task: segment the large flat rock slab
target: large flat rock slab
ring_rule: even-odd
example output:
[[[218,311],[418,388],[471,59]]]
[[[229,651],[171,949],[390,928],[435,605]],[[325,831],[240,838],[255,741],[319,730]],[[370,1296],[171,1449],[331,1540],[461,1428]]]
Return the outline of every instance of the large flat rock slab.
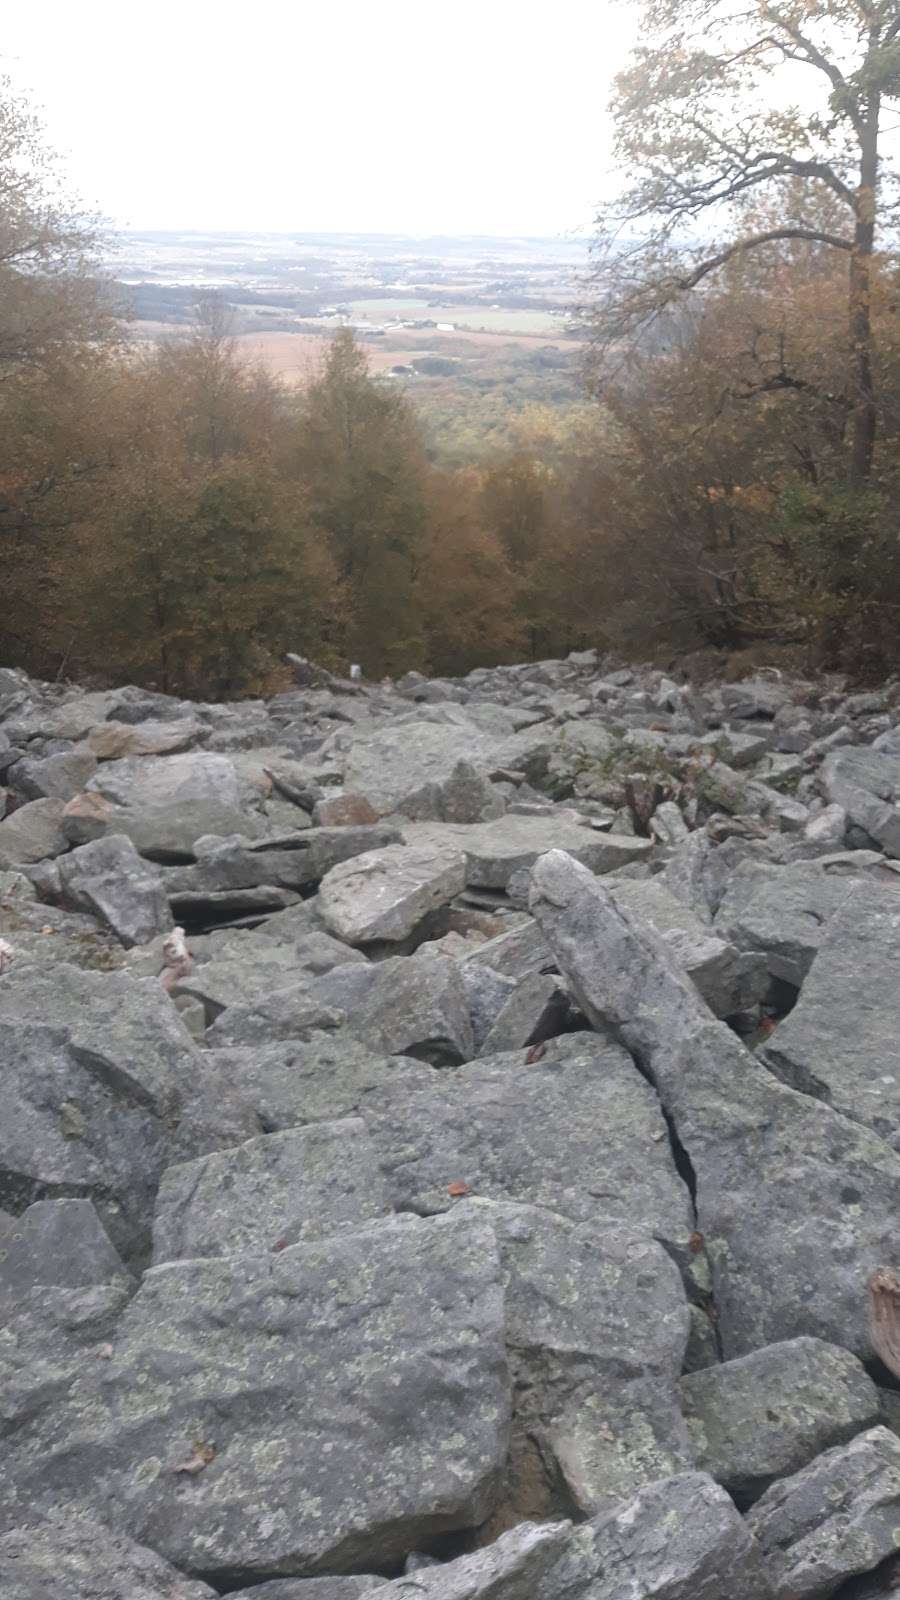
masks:
[[[369,1094],[359,1108],[374,1138],[396,1205],[425,1214],[450,1209],[456,1202],[448,1187],[461,1181],[473,1197],[537,1204],[577,1222],[616,1220],[666,1241],[677,1251],[686,1252],[693,1224],[689,1192],[676,1170],[659,1101],[622,1048],[584,1032],[549,1041],[539,1059],[528,1063],[524,1051],[476,1060],[453,1072],[439,1071],[418,1083],[387,1084]]]
[[[162,1176],[154,1223],[154,1262],[269,1251],[338,1233],[355,1231],[391,1211],[373,1146],[360,1119],[349,1118],[262,1136],[233,1148],[169,1167]]]
[[[97,1511],[112,1528],[148,1545],[189,1575],[234,1582],[390,1565],[444,1531],[478,1525],[491,1511],[507,1449],[510,1401],[504,1342],[503,1290],[494,1232],[480,1219],[387,1222],[367,1231],[268,1255],[175,1263],[150,1270],[115,1331],[107,1360],[67,1358],[54,1382],[47,1356],[22,1371],[22,1350],[0,1352],[0,1394],[14,1385],[22,1423],[6,1441],[0,1512],[55,1506]],[[192,1474],[172,1470],[199,1452],[206,1465]]]
[[[406,939],[430,913],[449,903],[466,885],[466,862],[461,850],[417,848],[398,845],[367,853],[333,867],[323,879],[320,890],[320,910],[326,929],[352,946],[380,941],[397,942]]]

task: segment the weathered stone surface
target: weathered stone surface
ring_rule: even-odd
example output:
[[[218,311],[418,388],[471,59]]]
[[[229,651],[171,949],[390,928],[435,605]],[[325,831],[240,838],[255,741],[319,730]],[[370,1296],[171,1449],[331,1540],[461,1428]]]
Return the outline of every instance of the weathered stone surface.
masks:
[[[135,724],[107,721],[92,727],[85,742],[97,760],[103,761],[133,757],[173,754],[188,751],[205,730],[199,721],[186,717],[170,723],[147,719]]]
[[[28,1518],[26,1525],[0,1536],[0,1590],[5,1600],[216,1600],[216,1592],[203,1582],[188,1579],[155,1553],[105,1526],[102,1522],[81,1513],[51,1514]]]
[[[537,1204],[577,1222],[616,1219],[664,1240],[676,1254],[687,1255],[693,1223],[688,1190],[677,1175],[657,1098],[621,1048],[585,1032],[550,1041],[537,1061],[526,1065],[523,1051],[474,1061],[452,1073],[438,1072],[417,1083],[398,1082],[373,1091],[358,1109],[372,1132],[397,1207],[422,1213],[447,1210],[456,1203],[447,1186],[462,1180],[473,1197]]]
[[[323,1121],[290,1131],[265,1135],[231,1149],[167,1168],[163,1174],[157,1199],[154,1232],[154,1264],[184,1258],[231,1255],[266,1251],[354,1230],[390,1212],[386,1191],[374,1149],[361,1119],[350,1118],[339,1121]]]
[[[472,1057],[475,1047],[465,989],[455,960],[425,948],[406,958],[393,958],[378,964],[367,992],[360,1000],[349,1021],[349,1032],[377,1053],[408,1055],[437,1066],[455,1065]]]
[[[330,932],[351,945],[383,940],[392,942],[406,939],[429,913],[450,902],[466,885],[466,862],[459,851],[419,849],[396,845],[356,857],[332,868],[324,878],[320,888],[321,915]]]
[[[596,832],[575,822],[553,817],[506,816],[498,821],[467,829],[461,837],[467,860],[467,883],[481,887],[505,889],[514,874],[531,867],[540,855],[553,848],[564,848],[595,873],[606,873],[644,856],[652,850],[652,841],[631,836]]]
[[[68,842],[61,829],[64,801],[56,799],[39,799],[26,803],[0,821],[0,870],[37,862],[58,856],[68,849]]]
[[[90,1507],[185,1570],[228,1582],[388,1565],[445,1530],[481,1523],[495,1499],[507,1445],[509,1402],[500,1265],[491,1228],[476,1218],[384,1223],[369,1230],[272,1254],[170,1264],[150,1270],[117,1327],[109,1360],[80,1363],[61,1389],[40,1372],[32,1380],[29,1424],[7,1440],[0,1506],[8,1515],[26,1504]],[[198,1446],[215,1452],[194,1476],[173,1472]]]
[[[195,967],[172,986],[173,995],[189,995],[201,1001],[205,1009],[207,1023],[211,1023],[229,1007],[238,1008],[264,1001],[275,992],[284,989],[293,978],[298,986],[302,983],[302,971],[291,946],[254,939],[246,934],[234,947]]]
[[[71,845],[82,845],[102,837],[108,832],[116,809],[99,794],[86,791],[77,794],[65,804],[60,825],[62,833]]]
[[[263,997],[231,1005],[216,1017],[208,1029],[206,1040],[209,1045],[218,1046],[267,1043],[282,1040],[303,1041],[318,1033],[340,1027],[346,1020],[345,1013],[312,994],[307,977],[278,989],[269,990]]]
[[[95,914],[107,923],[125,947],[145,944],[158,935],[170,931],[174,925],[160,874],[138,854],[130,839],[123,835],[110,834],[73,850],[59,861],[60,883],[64,900],[74,908]]]
[[[527,1047],[562,1034],[570,1009],[569,996],[557,977],[532,972],[517,984],[496,1017],[479,1050],[480,1055],[491,1055]]]
[[[724,939],[714,936],[698,915],[677,899],[658,877],[644,881],[617,882],[610,888],[615,903],[631,909],[645,920],[664,938],[714,1015],[728,1017],[755,1005],[764,997],[768,981],[765,960],[754,952],[740,951]]]
[[[17,793],[31,800],[46,798],[68,801],[81,791],[96,770],[97,762],[89,750],[73,749],[40,757],[27,757],[9,769],[8,780]]]
[[[365,1574],[348,1575],[301,1579],[274,1579],[233,1593],[230,1600],[358,1600],[359,1596],[371,1589],[384,1586],[384,1578]]]
[[[871,1352],[861,1287],[878,1265],[896,1263],[896,1213],[900,1200],[900,1159],[877,1135],[777,1082],[723,1025],[709,1021],[698,995],[675,963],[670,951],[648,925],[618,908],[602,884],[562,852],[550,852],[533,869],[532,907],[583,1010],[599,1027],[616,1029],[654,1081],[696,1178],[697,1226],[711,1264],[719,1331],[727,1357],[808,1333],[867,1356]]]
[[[345,793],[337,796],[327,796],[316,802],[312,813],[313,821],[316,826],[328,827],[375,824],[378,820],[377,814],[364,796]]]
[[[0,983],[0,1079],[6,1111],[0,1122],[0,1203],[19,1211],[31,1202],[48,1197],[91,1198],[117,1247],[126,1255],[144,1247],[158,1175],[167,1162],[174,1127],[202,1081],[200,1057],[161,988],[152,980],[138,980],[124,973],[86,972],[60,962],[50,970],[28,964],[14,965]]]
[[[396,1085],[430,1083],[436,1075],[434,1068],[404,1057],[377,1055],[342,1032],[338,1034],[316,1034],[307,1042],[286,1042],[218,1048],[205,1053],[210,1070],[226,1092],[240,1094],[258,1119],[258,1131],[274,1132],[307,1124],[360,1115],[374,1092],[392,1083]]]
[[[248,781],[241,779],[232,761],[225,755],[203,751],[160,757],[132,757],[103,763],[87,787],[120,808],[115,820],[116,831],[127,833],[141,854],[157,860],[191,859],[196,840],[205,835],[260,834],[264,820],[259,809],[261,796]]]
[[[38,1200],[19,1217],[0,1222],[0,1291],[24,1292],[38,1285],[76,1286],[108,1283],[126,1275],[126,1269],[91,1203],[87,1199]]]
[[[847,745],[826,754],[819,776],[820,786],[826,799],[843,807],[850,822],[878,843],[889,857],[900,858],[900,812],[896,803],[900,797],[900,754]]]
[[[618,1223],[614,1225],[577,1224],[537,1206],[467,1200],[459,1212],[481,1214],[491,1222],[498,1241],[506,1291],[507,1340],[514,1394],[513,1440],[507,1496],[520,1515],[553,1512],[555,1480],[562,1479],[572,1503],[588,1515],[627,1497],[643,1484],[694,1464],[678,1401],[677,1384],[687,1339],[688,1311],[678,1271],[661,1246],[645,1235]]]
[[[786,1084],[819,1098],[844,1115],[871,1128],[895,1148],[900,1148],[900,1075],[896,1042],[900,1033],[900,987],[897,982],[900,959],[900,878],[893,882],[852,884],[846,898],[830,919],[797,1005],[760,1051],[760,1060]]]
[[[554,958],[538,924],[532,918],[523,918],[518,925],[482,944],[466,958],[466,966],[476,966],[488,968],[515,981],[519,981],[530,973],[553,966]]]
[[[715,922],[716,932],[742,950],[763,952],[771,975],[798,987],[804,982],[831,920],[862,879],[870,877],[877,864],[873,856],[863,853],[846,853],[814,862],[800,861],[780,868],[749,860],[737,866],[723,897]]]
[[[830,1600],[845,1580],[874,1569],[883,1559],[896,1554],[900,1534],[900,1442],[886,1429],[878,1426],[819,1456],[800,1472],[773,1485],[748,1514],[747,1524],[764,1555],[777,1600]]]
[[[409,817],[440,818],[440,801],[435,799],[435,788],[451,777],[463,750],[468,760],[486,772],[492,763],[497,746],[497,739],[463,716],[462,726],[428,721],[405,720],[399,724],[354,737],[346,757],[344,777],[346,789],[364,795],[379,816],[400,813]]]
[[[684,1411],[698,1466],[722,1483],[742,1503],[757,1497],[772,1481],[802,1468],[822,1450],[844,1442],[879,1420],[879,1393],[860,1362],[847,1351],[817,1339],[801,1338],[762,1348],[746,1356],[687,1376],[681,1382]]]
[[[487,966],[477,965],[469,960],[467,951],[460,963],[460,974],[469,1008],[475,1051],[480,1052],[488,1033],[496,1022],[516,987],[515,981]]]

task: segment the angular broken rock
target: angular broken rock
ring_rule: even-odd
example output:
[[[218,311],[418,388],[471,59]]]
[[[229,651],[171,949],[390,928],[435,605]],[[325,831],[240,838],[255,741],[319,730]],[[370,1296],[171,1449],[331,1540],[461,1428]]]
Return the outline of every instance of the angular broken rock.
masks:
[[[114,815],[114,806],[100,795],[88,790],[76,795],[66,804],[62,814],[61,831],[71,845],[82,845],[104,836],[108,831]]]
[[[263,830],[259,791],[239,774],[233,762],[226,755],[195,751],[153,758],[137,756],[104,762],[87,787],[122,809],[115,822],[118,830],[127,834],[141,854],[160,861],[191,859],[195,841],[204,835],[257,834]]]
[[[429,913],[449,903],[466,885],[465,855],[458,851],[394,845],[358,856],[333,867],[321,881],[319,905],[328,931],[351,945],[380,941],[401,941],[411,934]]]
[[[50,1383],[40,1363],[23,1369],[17,1360],[0,1390],[5,1410],[7,1382],[15,1384],[30,1421],[6,1439],[0,1511],[25,1504],[96,1510],[112,1528],[148,1544],[184,1571],[227,1582],[388,1566],[442,1533],[478,1525],[492,1511],[506,1454],[509,1424],[509,1390],[499,1258],[491,1228],[478,1218],[398,1221],[272,1254],[168,1264],[149,1271],[116,1328],[110,1359],[79,1362],[64,1388]],[[215,1452],[196,1476],[173,1474],[172,1467],[190,1455],[193,1440]]]
[[[475,1048],[466,995],[456,960],[423,947],[409,958],[397,957],[377,964],[372,983],[352,1011],[347,1031],[377,1053],[407,1055],[437,1066],[456,1065],[473,1057]]]
[[[482,1057],[527,1047],[562,1034],[570,1009],[569,997],[559,979],[539,973],[531,973],[517,984],[496,1017],[478,1052]]]
[[[399,1086],[430,1083],[436,1075],[434,1068],[404,1057],[377,1055],[346,1035],[318,1033],[307,1042],[285,1042],[227,1047],[207,1051],[203,1057],[210,1073],[225,1094],[239,1094],[257,1117],[260,1131],[273,1132],[360,1114],[373,1092],[393,1083]]]
[[[8,781],[18,794],[30,800],[49,798],[67,802],[83,789],[96,770],[97,762],[89,750],[73,748],[67,751],[40,757],[27,757],[9,768]]]
[[[147,943],[158,935],[169,932],[174,925],[160,874],[138,854],[130,839],[123,835],[110,834],[73,850],[59,860],[59,875],[63,897],[73,908],[95,914],[106,923],[127,948]]]
[[[396,1207],[425,1214],[448,1209],[455,1203],[447,1185],[461,1179],[473,1197],[537,1204],[577,1222],[620,1221],[662,1240],[678,1257],[688,1256],[693,1223],[689,1192],[677,1174],[657,1096],[619,1046],[585,1032],[550,1041],[536,1061],[527,1064],[524,1051],[475,1060],[453,1072],[431,1073],[415,1083],[387,1080],[368,1094],[358,1107],[373,1136]]]
[[[900,858],[900,813],[897,802],[900,797],[900,755],[865,747],[845,746],[828,753],[819,772],[819,783],[827,802],[843,806],[850,822],[878,843],[889,857]]]
[[[844,853],[817,861],[799,861],[780,868],[753,861],[741,862],[731,877],[716,916],[715,931],[743,951],[762,952],[771,975],[799,988],[806,978],[832,920],[859,883],[867,881],[879,863],[869,852]]]
[[[673,895],[658,876],[645,881],[617,882],[610,887],[615,903],[646,919],[667,941],[680,963],[715,1016],[728,1017],[757,1005],[767,992],[768,978],[764,958],[753,952],[739,951],[725,940],[714,935],[699,917]]]
[[[127,1271],[90,1201],[77,1199],[37,1200],[20,1217],[0,1226],[0,1290],[20,1293],[39,1285],[77,1286],[109,1283],[127,1276]]]
[[[900,1073],[898,1069],[897,1040],[900,1029],[900,986],[896,980],[900,961],[900,880],[885,872],[885,882],[849,880],[844,899],[824,929],[819,951],[803,986],[798,1002],[760,1051],[760,1058],[784,1083],[819,1098],[844,1115],[869,1127],[896,1149],[900,1148]]]
[[[154,1227],[154,1264],[178,1259],[281,1250],[287,1246],[358,1229],[391,1211],[373,1146],[362,1121],[350,1118],[338,1121],[320,1121],[309,1126],[256,1138],[236,1147],[168,1168],[163,1175],[157,1199]]]
[[[644,1484],[694,1464],[676,1387],[687,1339],[688,1311],[678,1270],[658,1243],[625,1225],[577,1224],[538,1206],[468,1200],[457,1214],[481,1215],[491,1223],[497,1237],[506,1288],[507,1341],[514,1395],[513,1434],[507,1499],[517,1516],[554,1513],[556,1481],[562,1479],[571,1504],[590,1515],[630,1496]]]
[[[187,751],[205,730],[199,721],[186,717],[170,723],[147,720],[134,724],[111,721],[100,722],[90,730],[86,742],[90,750],[98,760],[105,761],[123,758],[174,754]]]
[[[38,862],[61,855],[68,847],[68,842],[63,833],[61,826],[65,802],[57,799],[39,799],[25,804],[0,821],[0,870]]]
[[[800,1338],[760,1349],[751,1354],[686,1376],[681,1383],[684,1411],[698,1466],[724,1485],[741,1504],[758,1497],[773,1480],[799,1470],[821,1451],[846,1441],[879,1420],[879,1393],[860,1362],[847,1351],[813,1338]]]
[[[415,1592],[423,1600],[591,1600],[773,1600],[760,1553],[727,1495],[702,1473],[682,1473],[648,1486],[614,1512],[574,1527],[567,1523],[519,1523],[490,1545],[447,1564],[424,1567],[415,1572]],[[371,1592],[376,1600],[409,1600],[410,1578],[401,1578]]]
[[[874,1570],[886,1557],[896,1555],[900,1522],[900,1441],[886,1428],[876,1427],[817,1457],[803,1470],[774,1484],[748,1513],[747,1525],[763,1553],[773,1584],[775,1600],[829,1600],[847,1579]]]
[[[616,907],[603,884],[562,852],[544,855],[533,871],[532,908],[582,1009],[600,1029],[616,1029],[655,1084],[696,1183],[697,1226],[711,1264],[718,1331],[728,1358],[806,1333],[846,1347],[864,1358],[871,1353],[864,1286],[876,1267],[897,1265],[896,1215],[900,1204],[900,1157],[871,1131],[776,1081],[722,1024],[713,1022],[667,947],[646,923]]]
[[[89,1600],[188,1600],[216,1600],[216,1592],[205,1583],[187,1578],[152,1550],[137,1544],[95,1518],[77,1513],[51,1513],[42,1517],[28,1516],[24,1526],[0,1535],[0,1592],[5,1600]]]

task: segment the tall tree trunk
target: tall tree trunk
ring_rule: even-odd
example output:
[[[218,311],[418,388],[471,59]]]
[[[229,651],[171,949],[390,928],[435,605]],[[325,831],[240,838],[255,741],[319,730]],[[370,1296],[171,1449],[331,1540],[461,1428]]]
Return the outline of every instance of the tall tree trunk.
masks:
[[[851,258],[849,298],[851,354],[850,395],[853,405],[850,477],[855,485],[863,485],[871,475],[877,431],[877,412],[874,387],[872,322],[871,315],[872,258],[874,254],[880,97],[874,93],[869,102],[861,136],[860,178],[853,254]]]

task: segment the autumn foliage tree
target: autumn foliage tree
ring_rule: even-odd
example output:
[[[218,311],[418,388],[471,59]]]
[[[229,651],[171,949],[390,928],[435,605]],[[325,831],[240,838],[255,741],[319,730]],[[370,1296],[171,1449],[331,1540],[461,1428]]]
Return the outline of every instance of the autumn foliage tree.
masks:
[[[626,179],[623,193],[601,213],[599,341],[606,353],[652,327],[664,339],[686,298],[731,262],[777,244],[807,243],[834,254],[846,264],[846,366],[839,389],[828,397],[841,424],[850,417],[849,479],[861,485],[872,472],[878,420],[872,311],[873,262],[878,224],[891,221],[891,179],[884,160],[884,114],[900,100],[900,4],[895,0],[646,0],[642,10],[639,48],[618,83],[614,109],[617,158]],[[809,389],[814,379],[775,360],[758,381],[767,393]],[[761,201],[770,213],[760,218]]]

